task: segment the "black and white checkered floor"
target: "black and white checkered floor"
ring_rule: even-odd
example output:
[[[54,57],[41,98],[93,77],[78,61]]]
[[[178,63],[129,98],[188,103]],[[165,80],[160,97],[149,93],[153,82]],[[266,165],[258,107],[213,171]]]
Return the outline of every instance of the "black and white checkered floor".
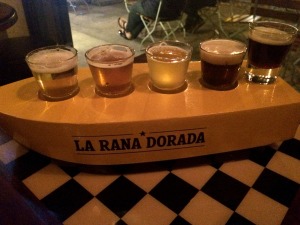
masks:
[[[238,224],[278,225],[282,222],[300,189],[300,140],[293,139],[283,142],[277,150],[268,146],[228,153],[190,159],[165,162],[113,167],[89,167],[64,165],[27,149],[12,140],[5,138],[0,138],[0,163],[8,177],[13,177],[21,181],[47,209],[53,215],[64,224],[74,225],[113,224],[126,224],[130,225],[141,224],[173,224],[203,224],[207,225]]]

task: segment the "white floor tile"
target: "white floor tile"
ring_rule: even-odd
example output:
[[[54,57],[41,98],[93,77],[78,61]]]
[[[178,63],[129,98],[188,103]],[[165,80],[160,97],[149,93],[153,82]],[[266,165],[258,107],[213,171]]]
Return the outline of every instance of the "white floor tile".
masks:
[[[116,224],[116,223],[119,219],[118,217],[99,201],[95,198],[92,199],[92,200],[85,205],[73,215],[69,217],[65,222],[64,220],[64,225],[96,225],[105,224],[109,225],[112,224]]]
[[[253,185],[257,178],[263,170],[264,168],[261,166],[249,160],[240,160],[238,161],[233,161],[224,163],[220,168],[221,171],[238,180],[251,187]]]
[[[96,174],[84,173],[80,173],[74,177],[74,179],[93,195],[95,196],[104,189],[115,180],[120,176],[116,175],[98,174]]]
[[[167,225],[169,224],[175,219],[176,215],[175,213],[163,205],[158,201],[154,198],[149,195],[147,195],[136,205],[122,218],[127,224],[134,225]]]
[[[299,185],[300,183],[300,167],[299,160],[283,153],[281,152],[276,152],[276,153],[270,161],[267,166],[267,168],[272,170],[273,171],[298,183]]]
[[[228,221],[231,216],[234,212],[209,196],[202,192],[199,192],[190,202],[183,210],[180,214],[180,216],[181,216],[190,223],[194,225],[225,225],[226,221]]]
[[[245,197],[239,206],[236,211],[238,213],[249,220],[255,224],[260,225],[280,225],[288,209],[288,208],[275,201],[268,197],[253,189],[251,189]]]
[[[169,172],[164,170],[165,171],[157,171],[144,173],[128,174],[124,176],[126,177],[133,182],[143,189],[144,191],[148,192],[156,186]]]
[[[23,180],[23,182],[35,195],[38,199],[41,199],[71,179],[71,177],[67,174],[64,171],[54,164],[49,164],[49,165],[40,170],[27,178]]]
[[[218,170],[213,167],[209,165],[203,165],[195,167],[191,167],[176,169],[172,170],[172,173],[176,175],[187,182],[192,185],[196,188],[200,190],[204,185],[213,175],[213,174]]]

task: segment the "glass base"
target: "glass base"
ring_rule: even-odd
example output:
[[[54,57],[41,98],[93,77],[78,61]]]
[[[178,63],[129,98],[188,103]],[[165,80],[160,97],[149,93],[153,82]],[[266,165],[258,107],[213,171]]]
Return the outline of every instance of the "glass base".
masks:
[[[271,84],[275,82],[277,78],[277,76],[271,76],[259,75],[255,75],[251,73],[246,73],[246,77],[247,81],[253,82],[254,83],[263,84],[268,85],[266,84]]]
[[[79,93],[80,89],[78,86],[73,92],[66,94],[68,95],[58,96],[50,96],[46,94],[41,90],[38,91],[38,96],[41,100],[46,101],[53,101],[51,102],[57,101],[61,101],[71,98],[75,96]]]
[[[100,90],[96,87],[95,89],[95,93],[100,96],[109,98],[113,98],[122,97],[126,96],[130,94],[134,91],[134,86],[132,83],[129,87],[122,91],[114,92],[104,92]]]
[[[161,89],[157,87],[150,81],[148,85],[149,89],[156,92],[164,94],[174,94],[179,93],[185,90],[188,86],[187,82],[185,81],[182,86],[179,87],[174,89]]]
[[[215,85],[211,85],[207,83],[201,78],[199,80],[202,85],[207,88],[220,91],[225,91],[235,89],[238,85],[238,81],[237,81],[232,84],[228,85],[229,84],[224,85],[220,85],[216,86]]]
[[[248,67],[245,72],[245,76],[247,81],[260,84],[265,84],[265,85],[274,83],[276,80],[278,75],[281,68],[280,67],[276,68],[268,69],[262,69],[254,67],[255,66],[248,65]]]

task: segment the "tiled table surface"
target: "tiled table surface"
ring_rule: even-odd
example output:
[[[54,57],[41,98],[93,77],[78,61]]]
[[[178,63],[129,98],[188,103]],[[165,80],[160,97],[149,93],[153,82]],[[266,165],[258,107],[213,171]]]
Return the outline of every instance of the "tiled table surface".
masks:
[[[256,224],[261,225],[300,224],[299,216],[300,192],[300,141],[296,139],[288,140],[277,146],[267,146],[227,153],[189,159],[126,166],[102,167],[66,165],[65,163],[55,161],[25,148],[0,132],[0,174],[2,190],[0,196],[0,224],[68,224],[72,225],[115,224],[142,225],[153,224],[157,225],[170,224],[203,224],[208,225],[237,224],[245,225]]]

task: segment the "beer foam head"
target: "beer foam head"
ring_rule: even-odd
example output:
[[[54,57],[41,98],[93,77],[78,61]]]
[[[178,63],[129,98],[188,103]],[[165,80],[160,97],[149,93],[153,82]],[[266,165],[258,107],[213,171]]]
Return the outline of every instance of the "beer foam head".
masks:
[[[241,63],[244,57],[246,50],[246,45],[238,41],[223,39],[217,39],[215,40],[211,40],[203,42],[200,45],[200,52],[201,60],[203,60],[207,62],[212,64],[223,65],[232,65]]]
[[[271,45],[287,45],[291,44],[294,40],[294,35],[289,33],[285,31],[270,27],[259,26],[257,27],[256,27],[249,32],[249,38],[260,43]]]
[[[103,46],[98,46],[91,49],[87,51],[85,55],[87,60],[88,64],[97,67],[105,68],[120,67],[132,63],[134,59],[134,50],[126,46],[120,45],[101,45]]]
[[[45,49],[37,50],[30,54],[26,57],[26,60],[31,70],[40,73],[58,73],[63,72],[69,70],[73,68],[77,65],[77,52],[73,52],[63,49],[59,48],[55,48],[53,49]]]
[[[190,58],[191,56],[190,52],[186,50],[176,46],[164,45],[156,45],[158,46],[154,46],[148,49],[147,50],[148,55],[150,55],[154,61],[155,60],[165,62],[177,62],[184,61]]]

